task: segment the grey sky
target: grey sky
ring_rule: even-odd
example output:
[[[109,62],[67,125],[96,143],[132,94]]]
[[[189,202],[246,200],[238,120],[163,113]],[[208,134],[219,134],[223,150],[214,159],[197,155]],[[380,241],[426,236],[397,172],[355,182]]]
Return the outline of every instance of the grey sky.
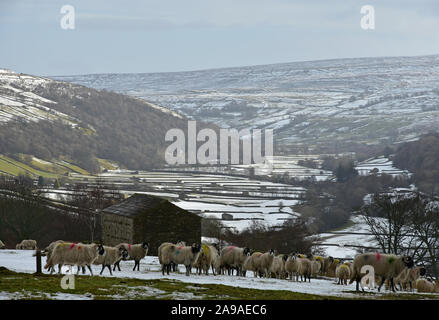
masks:
[[[141,1],[87,0],[0,0],[0,67],[37,75],[62,75],[94,73],[164,72],[322,59],[375,56],[401,56],[435,54],[439,53],[439,1],[435,0],[382,0],[378,1],[338,0],[293,1],[283,0],[145,0]],[[370,4],[375,7],[376,29],[366,31],[360,28],[361,6]],[[61,15],[60,10],[64,4],[73,5],[76,13],[75,30],[63,30],[60,26]]]

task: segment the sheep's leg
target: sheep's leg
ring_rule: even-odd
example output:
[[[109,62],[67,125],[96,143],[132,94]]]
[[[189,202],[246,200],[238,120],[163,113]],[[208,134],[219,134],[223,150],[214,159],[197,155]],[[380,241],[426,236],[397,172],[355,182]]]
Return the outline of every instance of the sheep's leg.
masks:
[[[100,272],[100,274],[101,276],[105,268],[105,266],[106,265],[102,264],[102,268]],[[111,273],[111,270],[110,271]]]
[[[393,278],[390,278],[390,281],[392,292],[395,292],[395,287]]]
[[[107,266],[109,270],[111,276],[112,274],[112,272],[111,267],[112,266],[108,265]]]
[[[186,267],[186,276],[189,276],[190,274],[190,272],[191,266],[189,265],[184,266]]]
[[[378,288],[378,292],[380,292],[380,290],[386,279],[387,278],[383,277],[382,276],[381,283]]]
[[[135,260],[135,262],[134,266],[133,271],[135,271],[137,264],[137,260]]]
[[[89,270],[91,274],[92,277],[93,275],[92,269],[90,265],[87,265],[87,267]],[[85,271],[85,266],[84,269]]]

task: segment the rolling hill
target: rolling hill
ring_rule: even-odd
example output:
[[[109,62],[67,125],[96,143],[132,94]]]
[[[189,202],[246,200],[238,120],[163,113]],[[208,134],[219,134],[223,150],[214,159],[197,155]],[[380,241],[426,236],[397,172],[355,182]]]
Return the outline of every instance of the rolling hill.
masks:
[[[68,81],[99,89],[107,89],[137,97],[159,104],[192,118],[219,124],[223,127],[242,128],[275,128],[275,144],[288,154],[301,150],[318,153],[334,153],[359,150],[364,146],[385,145],[417,139],[421,134],[439,128],[439,55],[432,56],[364,58],[312,61],[185,72],[166,73],[98,74],[55,77],[60,80]]]
[[[170,110],[144,100],[111,92],[92,89],[83,86],[36,76],[21,74],[0,68],[0,155],[0,172],[14,174],[21,172],[37,175],[42,166],[46,165],[44,172],[57,175],[63,172],[99,172],[102,167],[111,169],[113,162],[131,169],[145,169],[165,165],[164,151],[169,142],[165,142],[165,135],[168,129],[175,128],[187,129],[186,118]]]

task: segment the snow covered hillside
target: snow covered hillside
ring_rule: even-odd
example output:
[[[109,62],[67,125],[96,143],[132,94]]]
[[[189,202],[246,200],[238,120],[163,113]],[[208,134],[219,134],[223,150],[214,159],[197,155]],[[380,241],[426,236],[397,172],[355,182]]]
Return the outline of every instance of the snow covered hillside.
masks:
[[[55,77],[59,79],[101,89],[107,89],[146,99],[182,113],[190,117],[219,124],[224,127],[241,128],[276,128],[276,143],[284,145],[306,145],[311,149],[316,145],[332,148],[331,152],[339,152],[343,144],[356,143],[375,144],[385,142],[397,142],[411,140],[439,125],[439,55],[430,56],[344,59],[301,62],[185,72],[140,74],[98,74]]]

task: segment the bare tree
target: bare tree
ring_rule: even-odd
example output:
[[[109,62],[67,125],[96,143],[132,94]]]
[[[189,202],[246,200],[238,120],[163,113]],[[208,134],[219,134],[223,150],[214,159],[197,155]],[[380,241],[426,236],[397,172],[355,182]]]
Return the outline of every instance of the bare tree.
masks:
[[[370,204],[363,207],[361,211],[364,215],[364,219],[375,239],[384,253],[401,254],[404,250],[404,243],[409,238],[411,233],[409,221],[411,216],[413,201],[411,198],[398,198],[398,196],[385,194],[375,194]]]

